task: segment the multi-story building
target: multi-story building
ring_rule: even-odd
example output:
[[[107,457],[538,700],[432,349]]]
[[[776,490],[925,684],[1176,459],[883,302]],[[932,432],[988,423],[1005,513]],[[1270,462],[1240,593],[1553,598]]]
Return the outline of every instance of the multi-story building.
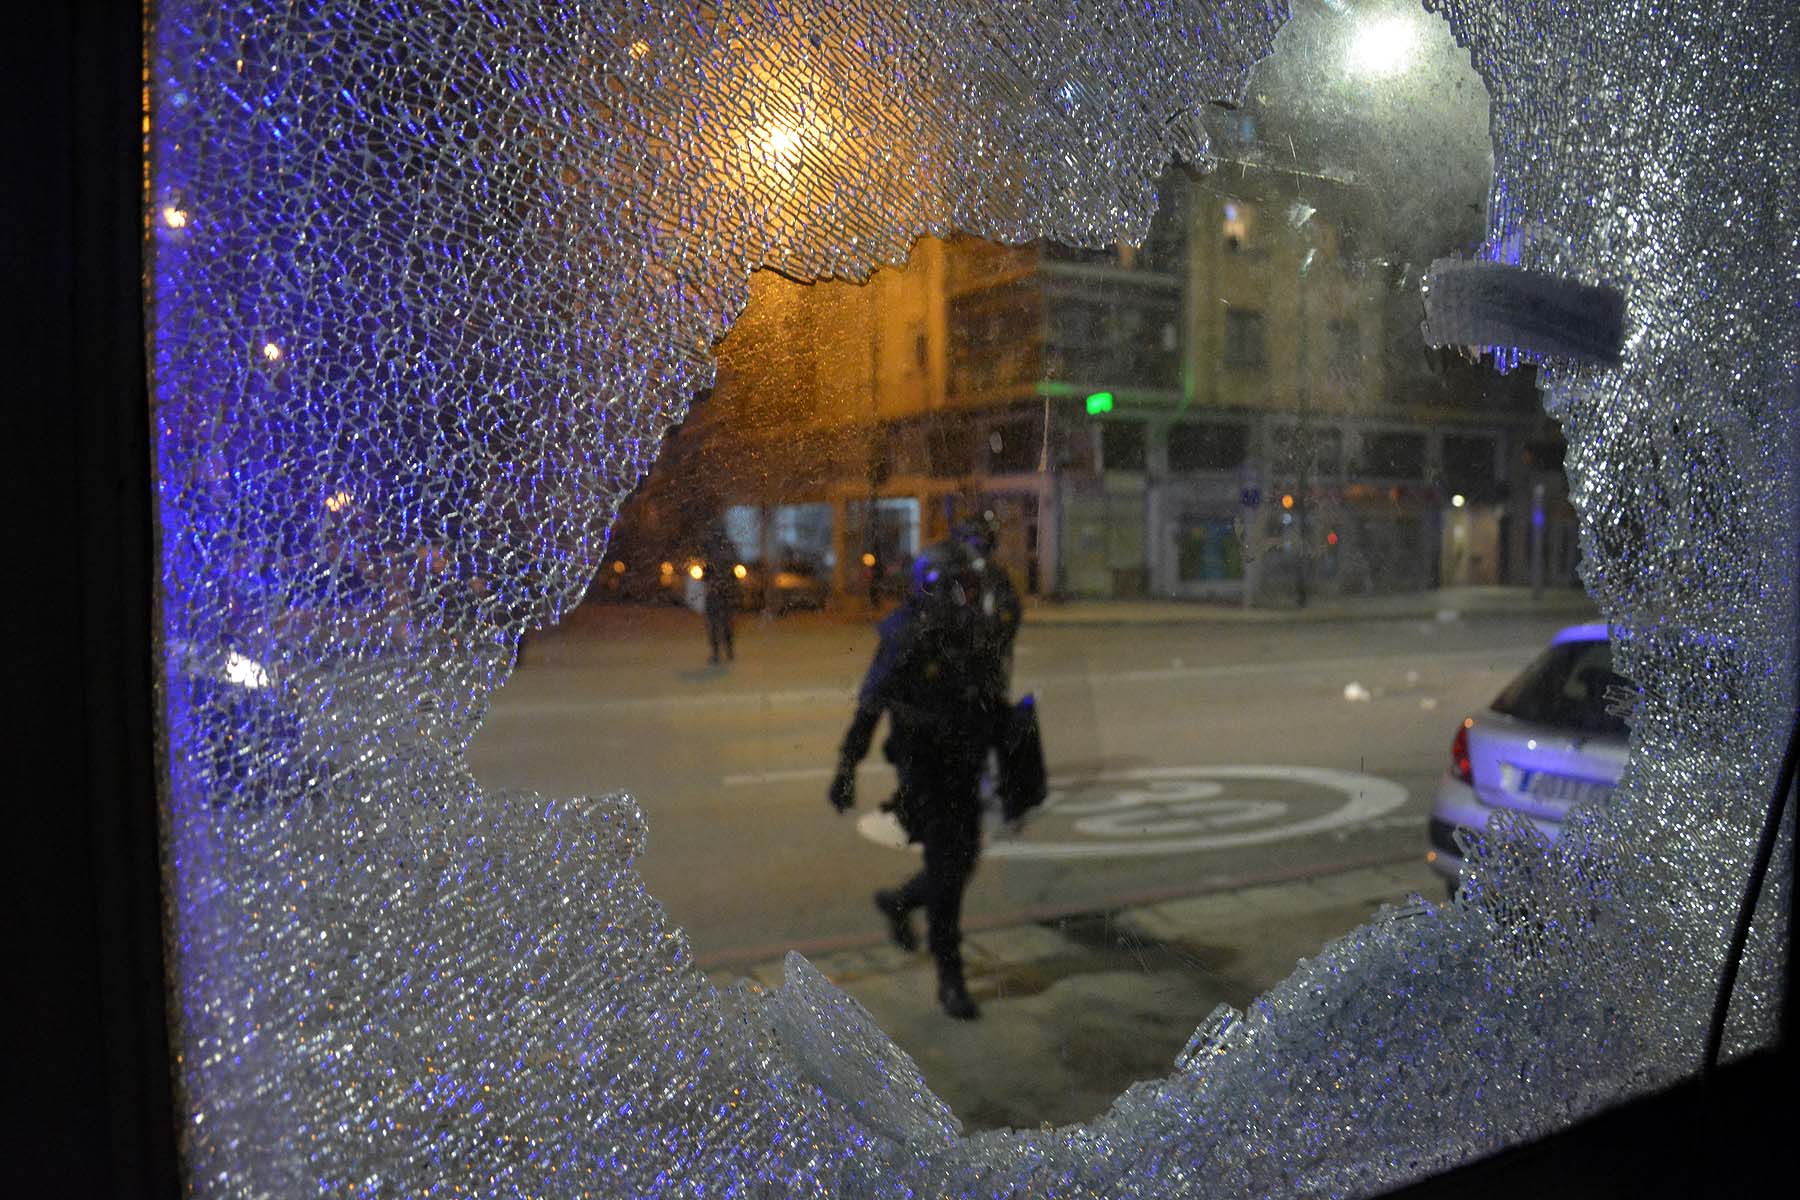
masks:
[[[752,305],[721,349],[719,383],[675,440],[677,453],[699,453],[699,492],[674,498],[687,513],[719,511],[746,558],[812,560],[844,595],[865,592],[872,572],[894,572],[961,513],[989,508],[1001,519],[1001,553],[1026,593],[1303,603],[1313,597],[1468,583],[1528,582],[1535,560],[1550,583],[1572,576],[1574,547],[1554,436],[1546,434],[1528,374],[1509,375],[1419,346],[1416,274],[1373,259],[1357,242],[1365,198],[1333,181],[1269,171],[1235,171],[1199,185],[1173,172],[1144,246],[1099,252],[923,238],[904,270],[882,272],[869,284],[796,285],[764,272],[754,283]]]

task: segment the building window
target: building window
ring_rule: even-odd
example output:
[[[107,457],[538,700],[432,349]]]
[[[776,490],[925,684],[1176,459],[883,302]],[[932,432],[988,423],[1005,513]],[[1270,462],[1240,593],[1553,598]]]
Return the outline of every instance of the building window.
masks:
[[[974,430],[965,423],[960,421],[935,421],[927,431],[927,446],[928,468],[930,475],[941,478],[955,477],[970,473],[974,469],[975,455]]]
[[[992,474],[1015,474],[1037,471],[1042,455],[1042,424],[1036,417],[1027,417],[996,425],[989,430],[987,441],[988,451],[988,471]]]
[[[1176,425],[1169,428],[1167,440],[1168,467],[1171,472],[1222,471],[1235,470],[1245,461],[1248,442],[1248,427],[1242,424],[1209,422]]]
[[[1033,382],[1040,377],[1044,344],[1042,297],[1036,285],[1028,281],[1014,281],[952,298],[947,306],[950,329],[949,394],[966,398]]]
[[[1473,496],[1490,496],[1497,484],[1496,463],[1496,442],[1491,436],[1444,436],[1442,451],[1442,480],[1445,486],[1455,492]]]
[[[1338,318],[1331,320],[1329,328],[1332,349],[1339,366],[1347,368],[1359,362],[1363,355],[1359,322],[1352,318]]]
[[[1425,445],[1423,435],[1414,433],[1378,432],[1363,435],[1363,473],[1377,478],[1418,479],[1424,477]]]
[[[1249,223],[1250,213],[1249,206],[1233,201],[1227,201],[1223,206],[1223,217],[1221,230],[1223,247],[1227,253],[1236,254],[1247,247],[1249,239]]]
[[[1145,424],[1140,421],[1114,421],[1104,424],[1102,431],[1102,463],[1106,471],[1120,471],[1141,472],[1145,470],[1147,459],[1147,441]]]
[[[1307,424],[1300,426],[1282,426],[1273,431],[1274,459],[1279,470],[1293,475],[1334,476],[1342,474],[1344,461],[1343,448],[1344,437],[1342,428],[1332,425]]]
[[[1227,311],[1226,316],[1224,359],[1227,366],[1234,368],[1262,368],[1266,361],[1263,314],[1259,312],[1234,308]]]
[[[1179,293],[1171,289],[1096,289],[1092,283],[1060,281],[1046,296],[1046,368],[1052,378],[1079,381],[1104,380],[1106,385],[1172,389],[1179,386]]]

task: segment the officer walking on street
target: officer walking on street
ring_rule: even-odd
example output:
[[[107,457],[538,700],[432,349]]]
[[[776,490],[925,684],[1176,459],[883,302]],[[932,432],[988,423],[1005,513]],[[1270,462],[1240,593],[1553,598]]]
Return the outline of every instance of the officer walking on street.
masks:
[[[914,562],[906,602],[881,622],[879,645],[860,692],[856,713],[843,741],[828,799],[841,814],[854,804],[854,769],[865,756],[882,713],[889,717],[889,735],[883,750],[899,774],[899,789],[888,805],[909,838],[923,845],[924,869],[897,889],[876,892],[875,905],[887,920],[892,939],[905,950],[917,949],[909,914],[918,907],[926,910],[929,948],[937,967],[939,1003],[952,1018],[973,1019],[980,1013],[967,990],[960,947],[961,902],[980,853],[981,821],[979,780],[1007,712],[1003,652],[1011,643],[983,610],[983,576],[962,540],[954,539],[927,548]]]

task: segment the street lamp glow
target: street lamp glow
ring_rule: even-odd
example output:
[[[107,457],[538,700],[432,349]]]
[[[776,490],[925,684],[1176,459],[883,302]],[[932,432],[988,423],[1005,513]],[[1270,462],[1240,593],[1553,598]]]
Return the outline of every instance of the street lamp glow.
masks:
[[[740,563],[733,566],[733,573],[736,578],[740,580],[747,578],[748,572],[747,568],[744,564]]]
[[[283,352],[280,346],[273,342],[266,342],[262,348],[262,356],[271,363],[278,362],[283,356]]]
[[[269,675],[261,664],[233,650],[228,655],[224,668],[225,678],[230,682],[249,689],[255,689],[267,686],[270,681]]]
[[[691,579],[698,580],[703,579],[704,569],[699,563],[689,566],[688,573]]]
[[[1451,498],[1451,502],[1452,506],[1459,509],[1465,506],[1466,502],[1466,497],[1461,494],[1454,494]]]
[[[800,136],[797,132],[787,126],[775,125],[770,127],[765,140],[766,147],[772,156],[785,164],[791,165],[799,156],[802,144]]]
[[[1348,62],[1353,73],[1376,77],[1395,74],[1409,66],[1413,58],[1417,36],[1413,23],[1398,17],[1391,17],[1370,22],[1362,26],[1354,36],[1349,49]]]
[[[172,229],[181,229],[187,227],[189,220],[188,214],[178,207],[171,205],[164,208],[161,215],[166,226]]]

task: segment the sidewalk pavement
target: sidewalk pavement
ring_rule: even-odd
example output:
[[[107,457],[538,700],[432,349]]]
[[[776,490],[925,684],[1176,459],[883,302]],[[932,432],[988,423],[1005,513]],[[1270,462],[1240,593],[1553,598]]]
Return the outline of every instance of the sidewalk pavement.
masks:
[[[1413,892],[1437,900],[1444,892],[1421,853],[1416,858],[1119,909],[992,924],[967,915],[964,950],[970,992],[984,1010],[980,1020],[962,1023],[943,1015],[936,1002],[933,966],[925,953],[907,954],[886,941],[817,955],[811,963],[863,1005],[889,1037],[917,1063],[927,1083],[963,1122],[965,1134],[987,1129],[1057,1126],[1098,1117],[1134,1082],[1167,1075],[1195,1028],[1222,1002],[1241,1009],[1290,974],[1300,960],[1365,922],[1383,903],[1401,903]],[[717,987],[745,978],[772,990],[783,985],[782,961],[778,959],[708,971]],[[871,936],[881,938],[881,917],[870,907]]]
[[[1249,608],[1237,603],[1191,601],[1049,600],[1036,597],[1026,598],[1025,620],[1037,625],[1150,624],[1201,622],[1279,624],[1306,621],[1413,619],[1453,621],[1470,614],[1563,615],[1572,623],[1598,619],[1596,607],[1583,590],[1568,588],[1544,589],[1535,599],[1525,587],[1471,586],[1321,600],[1299,609],[1289,599],[1285,604],[1273,602]]]

